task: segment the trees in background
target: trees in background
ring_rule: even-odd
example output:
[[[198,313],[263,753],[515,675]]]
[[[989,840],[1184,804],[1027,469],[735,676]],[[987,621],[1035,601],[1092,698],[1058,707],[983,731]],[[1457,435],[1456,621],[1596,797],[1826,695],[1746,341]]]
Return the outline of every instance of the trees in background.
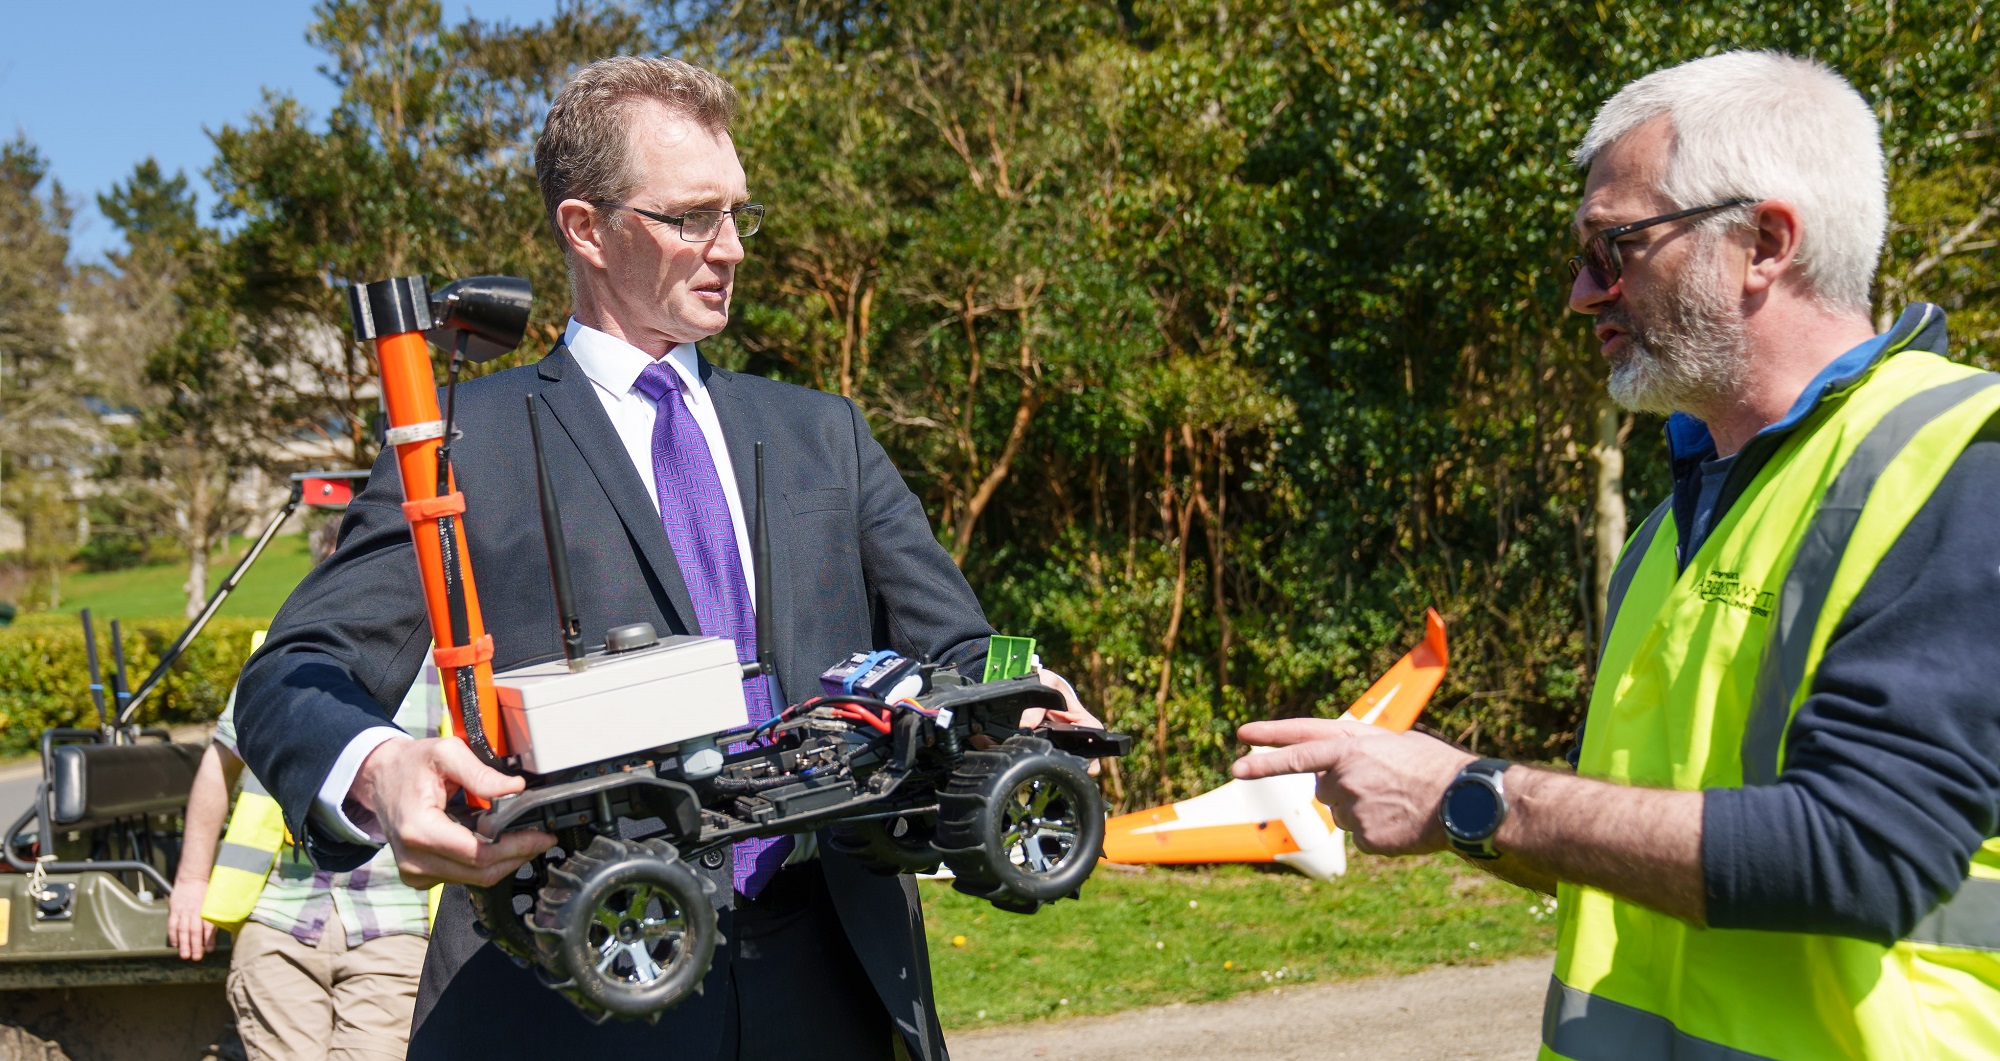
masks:
[[[281,359],[243,337],[256,325],[237,310],[232,297],[239,281],[223,259],[225,242],[215,230],[197,223],[195,199],[183,174],[167,178],[150,158],[99,200],[100,209],[124,238],[126,249],[111,256],[112,275],[99,282],[101,296],[93,309],[100,395],[134,411],[113,433],[98,472],[105,489],[100,506],[120,513],[127,527],[147,537],[167,539],[187,560],[183,615],[194,618],[209,595],[209,555],[253,515],[237,485],[249,474],[280,462],[264,398],[291,369]]]
[[[274,381],[266,396],[272,419],[333,448],[355,467],[368,467],[376,453],[374,372],[367,349],[350,341],[345,284],[421,272],[436,279],[495,272],[531,279],[537,299],[529,346],[552,343],[567,308],[563,264],[545,224],[532,170],[532,140],[549,97],[575,64],[603,55],[644,49],[646,40],[637,17],[607,5],[570,4],[545,24],[523,27],[470,20],[447,29],[437,0],[323,0],[307,35],[329,58],[324,70],[341,89],[340,103],[323,121],[286,96],[272,96],[258,112],[217,132],[213,177],[223,201],[221,218],[236,229],[224,248],[234,309],[253,325],[242,338],[264,358],[289,362],[295,370]]]
[[[1993,4],[1884,0],[1740,12],[1739,5],[1252,0],[1237,3],[971,4],[934,0],[569,4],[538,26],[446,21],[430,0],[325,0],[310,31],[342,96],[333,114],[315,117],[281,96],[215,135],[223,231],[192,224],[161,260],[114,262],[127,301],[165,297],[177,308],[140,381],[154,429],[194,431],[203,410],[233,409],[271,435],[318,438],[358,466],[373,458],[371,367],[347,335],[342,283],[399,274],[513,273],[533,280],[538,297],[527,359],[560,332],[567,285],[532,179],[532,140],[549,97],[576,64],[608,53],[665,49],[723,69],[744,97],[737,141],[768,219],[739,275],[736,322],[703,350],[714,360],[850,396],[864,411],[1002,630],[1033,634],[1111,723],[1144,739],[1106,783],[1126,807],[1213,784],[1243,719],[1338,710],[1414,638],[1429,604],[1453,624],[1453,676],[1426,718],[1447,736],[1510,755],[1555,756],[1571,736],[1590,687],[1605,577],[1631,519],[1665,494],[1659,422],[1610,408],[1586,326],[1566,312],[1568,223],[1581,182],[1567,158],[1599,102],[1645,71],[1730,47],[1771,47],[1820,56],[1876,103],[1891,157],[1894,225],[1878,294],[1883,314],[1914,298],[1945,304],[1963,357],[1990,362],[2000,211]],[[108,204],[177,201],[182,192],[138,173]],[[167,414],[169,391],[201,400]]]
[[[21,527],[24,575],[16,600],[27,606],[59,607],[63,567],[77,547],[80,517],[72,472],[82,459],[89,440],[77,426],[83,418],[63,312],[72,276],[66,261],[72,206],[59,184],[48,178],[47,164],[32,143],[19,136],[0,145],[0,503]]]

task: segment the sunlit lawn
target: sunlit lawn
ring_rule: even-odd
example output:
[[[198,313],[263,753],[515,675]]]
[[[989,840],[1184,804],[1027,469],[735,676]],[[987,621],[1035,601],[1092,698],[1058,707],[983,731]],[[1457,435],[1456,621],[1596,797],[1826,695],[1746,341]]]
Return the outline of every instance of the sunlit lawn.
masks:
[[[1438,964],[1474,963],[1550,951],[1554,944],[1554,920],[1547,899],[1474,872],[1450,856],[1395,861],[1354,854],[1347,876],[1327,885],[1284,871],[1237,866],[1121,872],[1100,867],[1083,889],[1082,901],[1062,901],[1030,917],[1010,914],[952,890],[948,882],[920,881],[940,1012],[947,1030],[1057,1016],[1106,1013],[1135,1007],[1216,999],[1271,986],[1410,972]]]
[[[184,561],[112,571],[69,574],[63,581],[60,612],[72,615],[87,606],[100,621],[112,618],[128,619],[181,616],[185,607],[184,585],[188,572]],[[218,613],[224,616],[265,617],[274,616],[280,605],[312,566],[305,534],[286,534],[275,537]],[[251,539],[234,538],[211,559],[208,583],[212,593],[247,550]]]

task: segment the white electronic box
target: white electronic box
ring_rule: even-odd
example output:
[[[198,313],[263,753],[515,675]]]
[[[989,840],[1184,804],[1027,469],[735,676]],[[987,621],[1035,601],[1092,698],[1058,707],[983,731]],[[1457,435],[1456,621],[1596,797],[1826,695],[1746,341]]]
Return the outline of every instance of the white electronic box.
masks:
[[[591,653],[583,670],[560,659],[497,673],[493,679],[511,746],[527,771],[544,774],[664,747],[747,725],[748,719],[743,689],[744,671],[732,641],[709,636],[672,636],[621,652]]]

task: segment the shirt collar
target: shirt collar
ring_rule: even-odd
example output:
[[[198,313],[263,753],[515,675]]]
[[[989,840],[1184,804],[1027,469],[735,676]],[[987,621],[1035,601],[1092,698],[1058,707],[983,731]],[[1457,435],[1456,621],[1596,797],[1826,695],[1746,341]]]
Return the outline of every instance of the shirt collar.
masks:
[[[566,327],[563,341],[578,365],[592,381],[613,395],[622,398],[632,392],[639,375],[655,361],[651,356],[627,342],[600,330],[582,324],[572,317]],[[683,395],[697,403],[707,400],[700,377],[697,347],[690,342],[671,347],[664,359],[678,374]]]
[[[1942,353],[1942,313],[1935,306],[1920,304],[1909,307],[1890,330],[1852,347],[1822,369],[1797,398],[1783,418],[1759,431],[1757,437],[1781,435],[1793,429],[1822,401],[1849,388],[1868,374],[1888,354],[1910,346]],[[1670,415],[1666,425],[1671,459],[1677,478],[1684,469],[1716,457],[1716,447],[1706,422],[1678,411]]]

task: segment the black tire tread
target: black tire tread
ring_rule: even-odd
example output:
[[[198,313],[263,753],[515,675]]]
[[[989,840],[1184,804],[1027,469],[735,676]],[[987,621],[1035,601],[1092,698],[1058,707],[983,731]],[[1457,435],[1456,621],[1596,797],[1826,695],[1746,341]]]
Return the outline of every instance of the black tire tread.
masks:
[[[585,848],[558,866],[551,866],[526,924],[537,946],[536,972],[544,984],[568,998],[592,1024],[601,1024],[615,1015],[587,994],[563,955],[564,908],[584,889],[586,880],[605,867],[632,858],[652,859],[684,870],[704,899],[715,891],[715,884],[681,861],[674,846],[662,839],[627,841],[597,835]],[[709,906],[706,912],[715,947],[727,943],[713,925],[714,909]],[[707,968],[705,963],[692,984],[693,993],[702,993]],[[682,911],[691,921],[702,914],[693,909]],[[644,1019],[657,1022],[658,1011]],[[678,1004],[678,998],[662,1009]]]
[[[967,752],[939,796],[939,810],[934,845],[954,875],[954,890],[984,899],[1002,910],[1031,914],[1050,901],[1021,893],[996,874],[982,830],[992,801],[998,796],[993,787],[995,780],[1019,761],[1041,756],[1061,755],[1048,740],[1020,734],[996,747]]]

